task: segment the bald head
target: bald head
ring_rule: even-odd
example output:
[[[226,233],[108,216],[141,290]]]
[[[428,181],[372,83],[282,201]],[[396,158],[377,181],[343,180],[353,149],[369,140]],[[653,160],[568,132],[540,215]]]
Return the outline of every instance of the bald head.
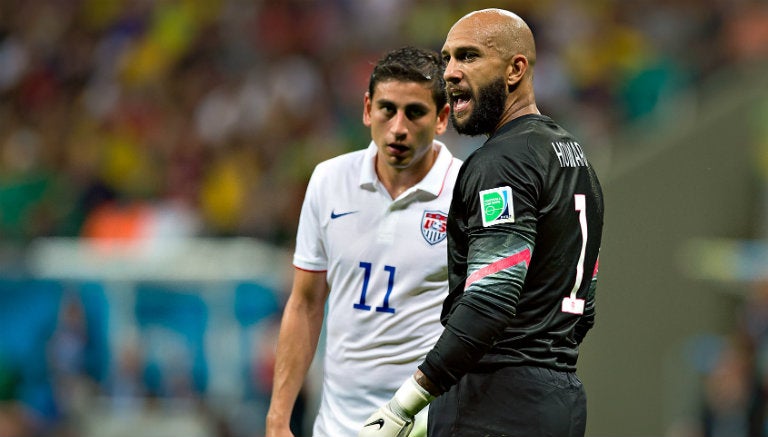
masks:
[[[451,104],[452,121],[458,132],[471,135],[491,133],[508,121],[523,115],[539,113],[535,100],[533,81],[533,71],[536,55],[533,35],[529,27],[518,15],[502,9],[484,9],[468,14],[455,23],[449,31],[442,49],[442,55],[446,62],[444,75]]]
[[[471,35],[477,42],[495,50],[501,58],[508,59],[517,54],[521,54],[526,57],[531,67],[535,62],[536,54],[534,38],[532,32],[529,27],[521,17],[507,10],[492,8],[472,12],[459,19],[449,31],[448,38],[455,32],[467,36]]]

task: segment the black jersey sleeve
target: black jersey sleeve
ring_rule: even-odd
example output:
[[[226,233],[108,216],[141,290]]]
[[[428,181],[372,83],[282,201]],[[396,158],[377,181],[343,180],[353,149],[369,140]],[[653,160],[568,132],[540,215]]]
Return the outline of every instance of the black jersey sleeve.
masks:
[[[534,248],[537,230],[539,195],[541,191],[543,166],[535,154],[530,151],[525,143],[511,145],[501,153],[495,153],[500,146],[487,145],[488,149],[475,155],[468,164],[460,185],[460,194],[466,214],[467,247],[466,276],[461,302],[483,312],[490,313],[508,319],[515,316],[517,305]]]
[[[445,331],[419,369],[444,392],[485,355],[500,335],[515,317],[518,303],[534,248],[537,214],[537,197],[541,184],[541,166],[534,155],[527,153],[497,155],[491,148],[485,153],[477,153],[467,160],[454,200],[463,211],[466,218],[467,271],[463,291],[451,305],[450,313],[445,322]]]

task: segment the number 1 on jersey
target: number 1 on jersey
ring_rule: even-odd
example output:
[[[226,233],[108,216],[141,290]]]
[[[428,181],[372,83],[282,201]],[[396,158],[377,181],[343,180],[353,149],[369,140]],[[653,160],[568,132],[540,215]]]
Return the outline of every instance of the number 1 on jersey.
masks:
[[[583,277],[585,254],[588,236],[587,231],[586,206],[586,198],[584,194],[574,194],[575,211],[579,213],[579,221],[582,237],[582,245],[580,255],[576,269],[575,282],[571,294],[563,299],[561,311],[574,314],[583,314],[585,303],[584,299],[580,299],[576,297],[577,293],[582,281]]]
[[[359,266],[364,270],[363,284],[359,302],[354,304],[353,307],[360,310],[369,311],[371,310],[371,306],[366,304],[366,297],[369,286],[372,268],[372,264],[368,262],[360,262]],[[384,270],[389,273],[387,289],[382,306],[377,306],[375,309],[376,312],[395,313],[395,309],[389,306],[389,299],[394,287],[395,267],[391,266],[385,265]]]

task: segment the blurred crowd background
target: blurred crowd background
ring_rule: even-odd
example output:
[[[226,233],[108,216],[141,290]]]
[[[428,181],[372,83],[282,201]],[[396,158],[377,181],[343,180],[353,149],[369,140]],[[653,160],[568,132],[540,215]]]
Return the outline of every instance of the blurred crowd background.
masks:
[[[440,49],[446,32],[455,19],[476,5],[469,1],[363,0],[271,1],[221,0],[4,0],[0,5],[0,138],[2,174],[0,230],[5,240],[23,242],[39,236],[92,236],[133,231],[129,226],[107,226],[103,222],[154,214],[181,214],[186,226],[171,231],[213,236],[248,235],[279,244],[290,244],[305,183],[315,163],[325,158],[365,146],[370,138],[361,123],[362,98],[372,64],[387,50],[406,43]],[[541,108],[584,137],[601,161],[610,164],[611,134],[725,66],[766,56],[765,2],[736,0],[543,1],[495,2],[523,14],[536,33],[539,55],[536,71],[537,97]],[[467,155],[466,139],[450,139],[457,154]]]
[[[361,122],[363,96],[372,65],[388,49],[407,44],[440,49],[447,31],[456,19],[474,8],[496,6],[513,10],[529,21],[537,39],[536,93],[540,108],[578,135],[606,181],[616,164],[619,134],[635,126],[669,127],[684,115],[670,112],[667,102],[696,102],[707,83],[727,69],[768,61],[768,2],[757,0],[532,0],[528,1],[408,0],[0,0],[0,372],[0,437],[120,436],[120,426],[88,425],[88,413],[124,417],[131,435],[156,435],[135,430],[135,414],[164,404],[164,422],[157,419],[146,428],[158,430],[172,422],[175,412],[193,412],[197,429],[180,420],[172,435],[261,436],[270,376],[271,340],[286,291],[282,278],[271,285],[248,280],[221,286],[226,303],[205,301],[211,285],[132,284],[132,324],[138,327],[123,345],[113,344],[115,290],[97,280],[77,283],[29,278],[20,259],[33,242],[49,237],[139,239],[248,237],[272,245],[278,253],[291,250],[305,185],[315,164],[331,156],[365,147],[371,138]],[[765,435],[764,381],[751,381],[768,325],[762,304],[744,307],[750,312],[720,349],[729,351],[711,386],[722,384],[711,405],[703,395],[702,422],[685,429],[691,437]],[[234,370],[243,381],[234,398],[210,392],[202,338],[212,313],[226,306],[242,332],[229,340],[246,350]],[[177,340],[190,349],[165,372],[148,359],[147,337],[164,353]],[[482,140],[448,133],[442,138],[459,157],[466,157]],[[243,340],[242,333],[249,332],[262,341]],[[108,400],[97,408],[91,399]]]

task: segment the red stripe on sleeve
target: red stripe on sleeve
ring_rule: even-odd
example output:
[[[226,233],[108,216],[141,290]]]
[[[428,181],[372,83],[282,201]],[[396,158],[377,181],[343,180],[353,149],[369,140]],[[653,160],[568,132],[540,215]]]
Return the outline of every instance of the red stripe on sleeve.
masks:
[[[598,274],[599,262],[599,257],[598,257],[595,264],[593,272],[593,278]]]
[[[469,287],[472,283],[489,275],[514,266],[521,262],[525,262],[527,268],[531,259],[531,250],[527,248],[501,260],[497,261],[478,270],[468,277],[465,283],[465,289]]]

